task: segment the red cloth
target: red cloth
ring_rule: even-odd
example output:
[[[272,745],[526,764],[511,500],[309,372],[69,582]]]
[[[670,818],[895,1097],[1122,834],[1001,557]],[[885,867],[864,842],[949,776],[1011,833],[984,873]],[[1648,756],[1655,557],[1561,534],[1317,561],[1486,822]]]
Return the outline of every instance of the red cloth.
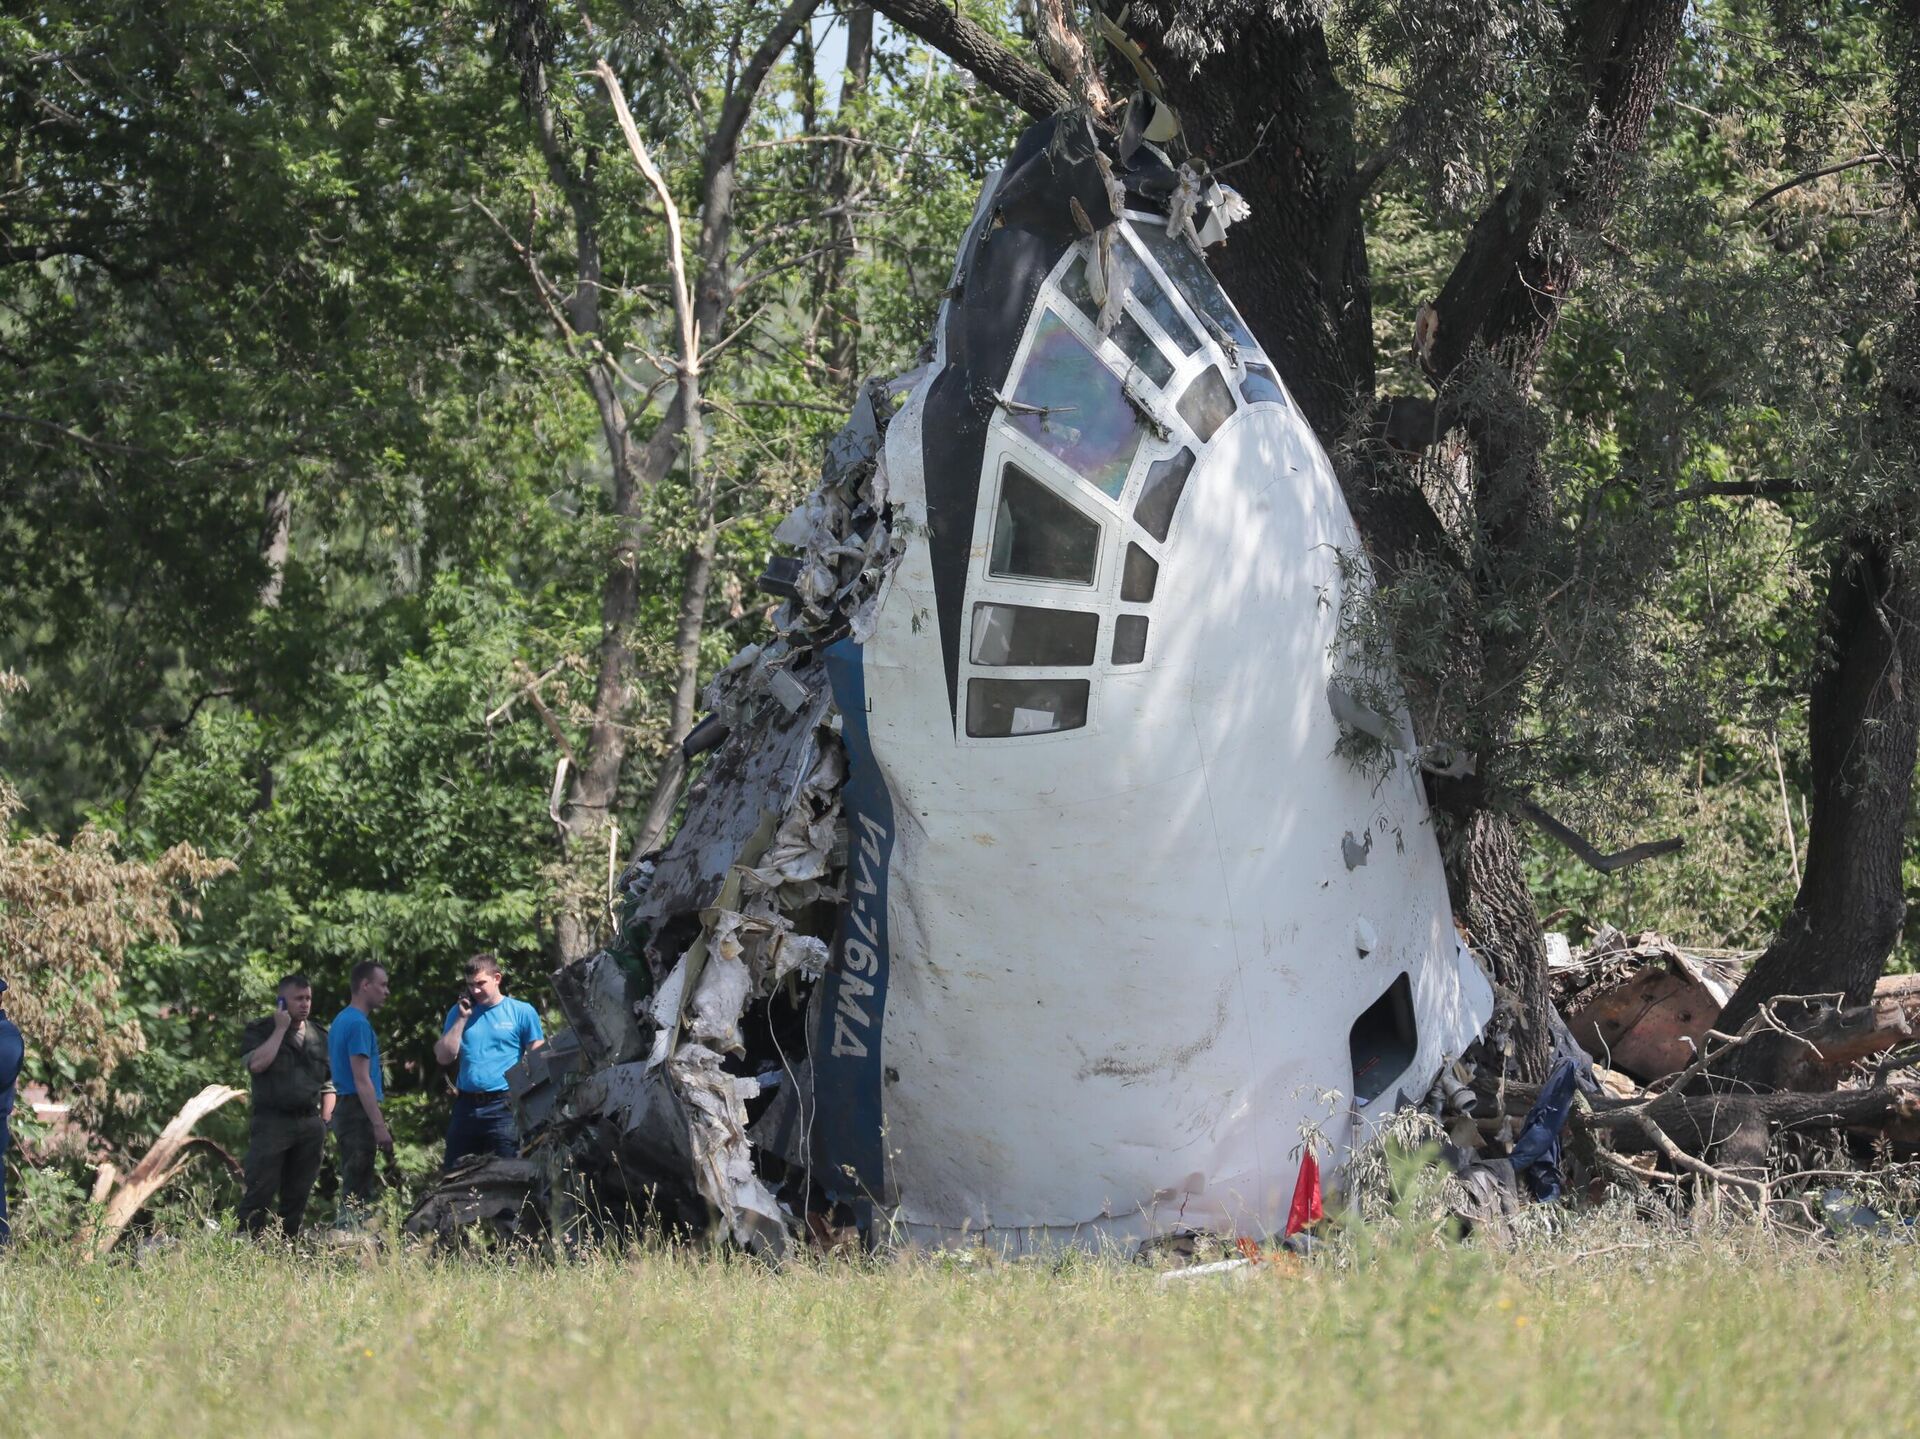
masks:
[[[1304,1153],[1289,1212],[1285,1233],[1287,1238],[1323,1218],[1323,1208],[1319,1168],[1313,1151],[1309,1146]]]

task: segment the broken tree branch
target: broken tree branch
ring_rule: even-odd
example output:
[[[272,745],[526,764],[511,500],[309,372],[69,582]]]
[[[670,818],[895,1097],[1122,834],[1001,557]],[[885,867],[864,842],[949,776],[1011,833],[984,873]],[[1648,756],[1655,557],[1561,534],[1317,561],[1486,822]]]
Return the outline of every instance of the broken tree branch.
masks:
[[[244,1098],[243,1091],[219,1084],[207,1086],[185,1104],[177,1115],[169,1122],[137,1165],[116,1186],[109,1167],[105,1165],[94,1189],[95,1200],[104,1204],[96,1223],[85,1227],[76,1242],[87,1259],[99,1259],[110,1251],[139,1210],[181,1170],[196,1148],[207,1147],[224,1156],[224,1151],[192,1136],[192,1130],[202,1119],[233,1100]]]
[[[606,58],[599,59],[592,70],[604,86],[635,165],[655,191],[663,207],[667,228],[666,258],[670,276],[672,304],[678,331],[680,353],[679,362],[685,373],[698,374],[697,335],[685,265],[681,216],[665,178],[654,163],[639,133],[618,79]]]
[[[1521,813],[1538,827],[1561,844],[1590,867],[1603,874],[1610,874],[1647,860],[1679,851],[1684,846],[1684,838],[1677,836],[1658,841],[1642,843],[1605,855],[1583,837],[1531,800],[1522,800],[1520,804]]]
[[[1800,174],[1769,189],[1749,202],[1748,209],[1755,209],[1782,194],[1812,181],[1870,164],[1886,162],[1887,157],[1875,149],[1855,157]]]

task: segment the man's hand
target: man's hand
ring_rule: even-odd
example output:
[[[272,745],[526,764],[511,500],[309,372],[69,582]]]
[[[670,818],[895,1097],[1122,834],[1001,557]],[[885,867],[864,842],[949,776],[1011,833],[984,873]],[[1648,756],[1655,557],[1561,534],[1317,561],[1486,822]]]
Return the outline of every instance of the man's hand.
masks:
[[[284,1034],[291,1025],[291,1011],[282,1005],[276,1009],[274,1016],[274,1028],[277,1033]]]
[[[393,1141],[391,1133],[384,1119],[375,1119],[372,1124],[372,1132],[377,1147],[390,1153],[393,1149]]]
[[[473,1012],[473,1001],[470,994],[462,993],[457,1000],[457,1008],[462,1021],[470,1019]]]

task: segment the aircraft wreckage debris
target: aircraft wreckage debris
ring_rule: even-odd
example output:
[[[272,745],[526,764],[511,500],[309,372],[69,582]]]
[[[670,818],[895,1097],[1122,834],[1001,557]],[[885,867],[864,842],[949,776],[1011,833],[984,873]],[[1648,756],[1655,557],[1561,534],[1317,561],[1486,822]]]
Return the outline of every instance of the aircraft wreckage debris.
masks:
[[[1391,753],[1384,778],[1337,759],[1336,609],[1358,541],[1326,456],[1201,255],[1245,209],[1231,192],[1137,139],[1125,157],[1103,151],[1083,117],[1063,116],[1031,128],[981,195],[923,367],[864,387],[813,492],[780,526],[760,588],[781,600],[770,640],[742,651],[714,680],[687,752],[708,752],[674,841],[623,876],[615,941],[554,976],[570,1029],[511,1079],[528,1149],[602,1214],[627,1209],[773,1253],[804,1233],[889,1230],[917,1240],[1092,1244],[1197,1228],[1258,1234],[1286,1218],[1302,1124],[1316,1125],[1334,1172],[1379,1117],[1421,1098],[1491,1014],[1491,989],[1455,935],[1412,747]],[[1405,735],[1405,716],[1369,714],[1375,729]]]

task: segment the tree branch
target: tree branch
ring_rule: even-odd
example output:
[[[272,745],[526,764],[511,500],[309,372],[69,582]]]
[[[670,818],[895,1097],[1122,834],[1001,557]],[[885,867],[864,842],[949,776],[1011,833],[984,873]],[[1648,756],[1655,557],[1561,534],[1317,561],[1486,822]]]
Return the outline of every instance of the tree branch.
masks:
[[[1861,155],[1798,175],[1769,189],[1748,203],[1748,210],[1755,209],[1785,192],[1818,179],[1871,164],[1886,163],[1887,157],[1878,151],[1871,151]]]
[[[1650,859],[1679,851],[1685,842],[1678,836],[1659,841],[1643,843],[1609,854],[1603,854],[1587,840],[1531,800],[1521,800],[1519,807],[1524,816],[1565,847],[1590,867],[1603,874],[1609,874]]]
[[[1803,492],[1802,488],[1790,481],[1751,480],[1747,481],[1706,481],[1663,495],[1654,497],[1651,503],[1656,508],[1668,508],[1699,499],[1714,497],[1745,497],[1779,499]]]
[[[635,164],[660,198],[667,223],[667,261],[671,282],[672,305],[679,334],[679,364],[685,374],[699,373],[698,339],[685,267],[681,216],[665,179],[653,161],[640,136],[617,77],[605,58],[600,58],[592,69],[606,90]]]
[[[1064,86],[1008,49],[988,32],[941,0],[875,0],[874,9],[908,32],[914,34],[975,75],[986,86],[1015,104],[1035,119],[1045,119],[1069,107],[1073,99]]]
[[[819,0],[791,0],[757,48],[732,86],[718,123],[706,146],[706,168],[709,178],[719,165],[732,163],[737,153],[739,140],[761,87],[774,64],[818,6]],[[623,118],[623,128],[630,128],[631,120]],[[634,143],[634,136],[629,133],[629,144]],[[625,106],[622,100],[620,107],[624,117]],[[612,85],[610,71],[607,80]]]

